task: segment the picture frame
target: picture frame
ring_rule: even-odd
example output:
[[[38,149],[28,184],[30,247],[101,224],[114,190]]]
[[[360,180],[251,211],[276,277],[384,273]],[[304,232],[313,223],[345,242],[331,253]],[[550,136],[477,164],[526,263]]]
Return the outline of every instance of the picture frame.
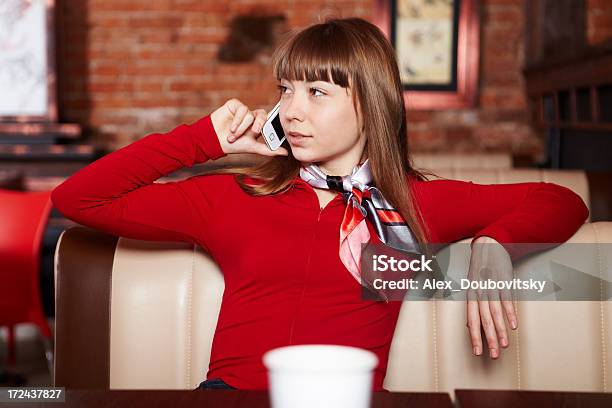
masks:
[[[4,0],[0,12],[0,123],[5,123],[4,128],[11,123],[53,123],[57,121],[56,78],[54,51],[54,0]]]
[[[437,110],[455,108],[468,108],[476,106],[478,90],[480,43],[479,0],[377,0],[376,5],[374,22],[388,38],[396,51],[404,93],[404,100],[407,109],[420,110]]]

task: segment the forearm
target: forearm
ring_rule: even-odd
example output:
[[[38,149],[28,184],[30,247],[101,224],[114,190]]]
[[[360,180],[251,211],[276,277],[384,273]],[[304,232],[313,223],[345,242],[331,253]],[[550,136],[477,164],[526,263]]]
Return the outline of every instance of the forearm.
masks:
[[[165,134],[151,134],[125,147],[107,155],[80,170],[57,187],[52,194],[52,200],[57,209],[67,216],[117,200],[134,190],[153,183],[154,181],[179,169],[223,156],[223,152],[220,148],[208,116],[191,125],[182,125]]]

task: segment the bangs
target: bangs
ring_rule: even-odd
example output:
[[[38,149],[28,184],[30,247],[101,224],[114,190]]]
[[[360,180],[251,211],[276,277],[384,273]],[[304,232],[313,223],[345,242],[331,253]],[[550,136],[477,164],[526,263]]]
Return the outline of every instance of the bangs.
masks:
[[[351,62],[351,51],[348,46],[351,42],[344,38],[346,34],[335,28],[333,24],[319,24],[302,31],[289,39],[277,49],[272,58],[273,74],[278,80],[283,79],[294,81],[306,81],[310,82],[319,81],[331,82],[344,88],[349,88],[349,79],[354,75],[349,67],[357,65]]]

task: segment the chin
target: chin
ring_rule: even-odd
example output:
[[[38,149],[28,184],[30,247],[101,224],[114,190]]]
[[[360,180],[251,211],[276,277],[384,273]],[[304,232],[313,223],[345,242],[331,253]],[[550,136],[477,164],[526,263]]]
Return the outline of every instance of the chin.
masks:
[[[298,147],[292,147],[292,153],[296,160],[301,162],[310,163],[322,161],[323,159],[322,155],[317,154],[314,152]]]

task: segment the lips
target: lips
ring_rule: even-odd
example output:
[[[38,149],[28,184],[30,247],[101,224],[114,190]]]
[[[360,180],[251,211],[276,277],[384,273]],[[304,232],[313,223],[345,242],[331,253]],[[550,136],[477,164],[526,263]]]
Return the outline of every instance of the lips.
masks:
[[[296,138],[306,137],[310,137],[310,136],[302,134],[298,132],[295,132],[291,131],[293,132],[288,132],[288,135],[293,137]]]
[[[302,134],[298,132],[288,132],[287,134],[287,138],[289,142],[292,147],[301,147],[307,145],[308,143],[307,141],[312,137]]]

